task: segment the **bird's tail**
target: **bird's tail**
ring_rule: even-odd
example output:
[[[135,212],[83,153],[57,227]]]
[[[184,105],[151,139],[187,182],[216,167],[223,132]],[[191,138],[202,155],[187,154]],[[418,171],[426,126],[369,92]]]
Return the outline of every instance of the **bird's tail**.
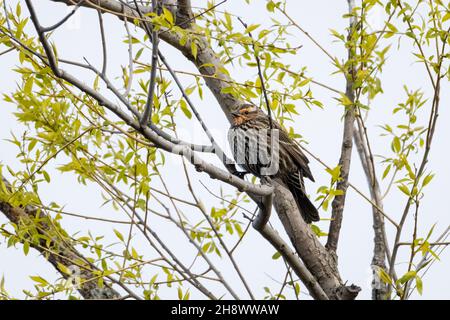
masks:
[[[320,217],[318,211],[314,205],[310,200],[306,194],[303,185],[303,181],[297,182],[291,176],[291,179],[288,179],[286,182],[288,188],[294,197],[300,212],[305,222],[309,224],[314,221],[319,221]]]

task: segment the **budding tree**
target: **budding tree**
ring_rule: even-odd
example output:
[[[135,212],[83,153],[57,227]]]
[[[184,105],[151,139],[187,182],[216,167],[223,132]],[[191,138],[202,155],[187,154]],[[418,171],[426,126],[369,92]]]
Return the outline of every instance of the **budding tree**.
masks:
[[[240,1],[240,12],[230,12],[227,0],[192,3],[188,0],[123,1],[119,0],[3,0],[0,18],[0,59],[14,55],[16,67],[1,69],[6,76],[20,79],[13,91],[4,91],[2,108],[13,114],[24,130],[1,137],[17,148],[16,162],[0,164],[0,210],[6,218],[0,228],[2,246],[21,248],[26,256],[32,247],[61,274],[54,282],[29,270],[35,289],[23,291],[29,298],[48,299],[56,297],[95,299],[225,298],[240,299],[299,299],[303,293],[315,299],[355,299],[366,283],[349,284],[338,258],[340,235],[346,224],[358,229],[346,216],[352,210],[371,218],[373,226],[372,261],[365,262],[372,271],[372,299],[407,299],[424,288],[423,277],[447,246],[448,220],[432,225],[422,223],[421,216],[436,214],[426,205],[428,192],[436,173],[430,163],[441,104],[448,99],[450,28],[450,4],[441,1],[365,0],[342,0],[342,12],[334,12],[344,23],[341,28],[331,27],[330,36],[323,40],[294,17],[292,10],[303,10],[297,1]],[[226,124],[240,106],[250,103],[258,106],[285,129],[312,162],[319,182],[308,189],[324,221],[309,225],[303,219],[289,190],[275,180],[244,176],[229,155],[226,141],[214,127],[218,120]],[[103,213],[71,212],[58,200],[40,196],[41,191],[51,189],[60,174],[70,175],[73,184],[64,186],[66,194],[86,184],[103,198]],[[404,84],[404,91],[394,94],[395,101],[385,102],[385,70],[390,68],[390,54],[407,47],[406,59],[418,69],[417,84],[397,73],[394,82]],[[325,159],[298,126],[305,112],[328,116],[339,109],[338,133],[318,123],[313,134],[326,136],[328,146],[338,151]],[[244,258],[258,254],[262,245],[283,271],[261,291],[247,273],[265,273],[264,267]],[[308,71],[315,61],[302,61],[302,49],[309,47],[333,69],[333,85]],[[83,44],[70,43],[68,27],[80,13],[96,18],[96,30],[84,28]],[[89,221],[89,225],[113,232],[114,237],[105,237],[79,223],[74,231],[69,221]],[[246,9],[257,7],[266,13],[262,23],[256,23]],[[9,299],[8,279],[0,283],[0,297]],[[354,171],[365,175],[366,185],[352,182]],[[354,208],[350,194],[363,200],[366,206]],[[63,50],[56,37],[63,37],[70,51]],[[373,121],[373,112],[382,113],[383,123]],[[174,68],[179,61],[188,62],[185,69]],[[202,138],[187,133],[200,128]],[[316,12],[308,12],[321,20],[319,4]],[[328,49],[332,44],[342,49],[337,53]],[[255,247],[243,246],[249,236]]]

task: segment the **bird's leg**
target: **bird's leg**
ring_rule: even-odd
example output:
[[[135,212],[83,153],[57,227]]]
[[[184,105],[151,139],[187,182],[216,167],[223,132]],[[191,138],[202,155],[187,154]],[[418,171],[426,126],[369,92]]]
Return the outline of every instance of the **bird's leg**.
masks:
[[[242,179],[244,179],[245,175],[249,174],[251,172],[243,171],[237,171],[236,169],[236,172],[232,173]]]
[[[227,165],[228,170],[234,175],[242,179],[244,179],[245,175],[251,173],[247,171],[238,171],[235,165],[231,164],[233,165]]]
[[[272,179],[268,176],[262,176],[260,179],[262,184],[270,185],[272,181]]]

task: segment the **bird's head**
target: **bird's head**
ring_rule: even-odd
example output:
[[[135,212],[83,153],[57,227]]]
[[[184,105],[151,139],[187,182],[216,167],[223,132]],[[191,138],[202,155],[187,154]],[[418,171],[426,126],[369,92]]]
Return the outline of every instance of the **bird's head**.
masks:
[[[231,113],[233,118],[232,118],[234,126],[238,126],[251,120],[259,116],[261,112],[259,108],[254,105],[250,104],[245,104],[241,106],[236,110]]]

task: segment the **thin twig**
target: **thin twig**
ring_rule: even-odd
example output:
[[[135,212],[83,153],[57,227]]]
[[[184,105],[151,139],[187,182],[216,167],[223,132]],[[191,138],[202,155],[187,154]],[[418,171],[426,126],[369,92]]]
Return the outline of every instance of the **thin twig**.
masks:
[[[147,101],[145,107],[144,112],[140,121],[141,126],[147,126],[151,119],[152,115],[153,103],[156,81],[156,77],[158,58],[158,54],[159,36],[158,32],[156,28],[152,28],[152,37],[151,35],[152,43],[152,50],[151,71],[149,85]],[[158,15],[162,14],[161,13],[161,5],[157,4],[157,0],[152,0],[152,4],[154,12]],[[143,15],[139,11],[139,7],[136,1],[134,0],[135,4],[141,16]]]
[[[271,106],[267,93],[265,84],[265,80],[262,71],[261,64],[259,56],[259,50],[256,48],[254,39],[250,31],[248,33],[252,41],[252,46],[255,58],[257,63],[258,75],[261,83],[261,87],[264,97],[267,109],[269,120],[269,128],[272,129],[273,127],[272,121]],[[248,25],[240,18],[238,18],[242,25],[247,29]]]
[[[103,60],[103,65],[101,74],[104,76],[106,76],[107,64],[107,49],[105,32],[102,13],[99,9],[98,12],[98,16],[100,29],[102,46]]]

